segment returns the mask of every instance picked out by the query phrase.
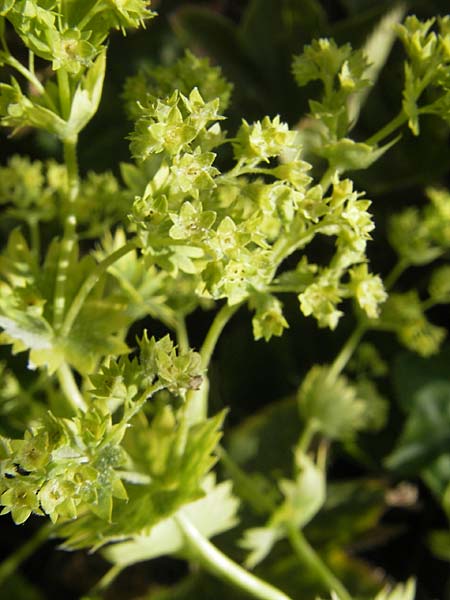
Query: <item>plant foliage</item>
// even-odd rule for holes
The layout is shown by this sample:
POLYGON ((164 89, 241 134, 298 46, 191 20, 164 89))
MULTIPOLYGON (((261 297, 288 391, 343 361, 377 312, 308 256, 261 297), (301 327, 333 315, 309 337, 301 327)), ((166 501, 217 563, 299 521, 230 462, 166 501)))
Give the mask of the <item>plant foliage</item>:
MULTIPOLYGON (((0 200, 6 235, 0 258, 0 344, 6 347, 0 369, 0 505, 18 526, 34 515, 51 519, 45 537, 56 537, 64 550, 98 550, 113 567, 88 594, 100 597, 120 571, 133 564, 171 554, 197 564, 223 582, 192 575, 168 592, 148 590, 149 598, 221 597, 223 585, 235 587, 224 594, 244 594, 267 600, 306 598, 414 600, 415 580, 388 588, 350 546, 371 533, 385 540, 381 517, 397 496, 396 477, 420 476, 450 519, 449 416, 449 379, 426 377, 402 405, 407 414, 403 429, 391 446, 370 456, 370 432, 391 431, 385 347, 396 341, 425 361, 435 361, 447 333, 438 308, 449 303, 450 193, 437 181, 426 188, 426 201, 389 210, 386 220, 392 261, 389 267, 370 260, 372 243, 378 243, 377 209, 359 183, 403 143, 400 135, 425 136, 430 122, 448 130, 450 109, 450 16, 403 19, 404 7, 394 7, 372 34, 385 45, 376 56, 373 43, 357 48, 324 35, 306 42, 283 67, 308 100, 309 112, 295 125, 276 114, 236 118, 229 73, 232 53, 222 69, 191 50, 169 64, 146 64, 126 81, 122 98, 130 121, 130 161, 111 165, 115 172, 78 171, 79 138, 99 110, 107 69, 110 32, 143 29, 155 15, 145 0, 72 0, 8 0, 0 2, 1 125, 13 136, 39 135, 62 148, 62 160, 13 155, 0 169, 0 200), (301 333, 302 345, 329 338, 336 355, 323 351, 297 369, 290 396, 229 432, 210 386, 212 356, 224 328, 236 312, 249 314, 254 340, 281 344, 301 333), (365 137, 357 127, 396 35, 403 48, 403 87, 398 98, 399 112, 365 137), (344 454, 363 465, 372 479, 333 483, 333 461, 344 454), (211 311, 209 329, 200 343, 196 324, 205 310, 211 311), (350 328, 354 330, 343 343, 341 329, 350 328), (224 533, 217 546, 210 539, 224 533)), ((254 0, 238 28, 207 10, 183 8, 173 24, 188 42, 192 31, 214 31, 217 52, 222 39, 233 39, 242 65, 259 63, 245 36, 269 27, 259 12, 270 6, 281 27, 302 31, 295 8, 254 0)), ((303 2, 306 20, 317 32, 325 28, 326 15, 317 2, 303 2)), ((448 560, 449 533, 443 528, 431 535, 431 549, 448 560)), ((401 365, 394 373, 398 395, 405 395, 401 365)), ((20 557, 0 568, 0 584, 20 557)), ((236 58, 234 89, 240 85, 236 58)))

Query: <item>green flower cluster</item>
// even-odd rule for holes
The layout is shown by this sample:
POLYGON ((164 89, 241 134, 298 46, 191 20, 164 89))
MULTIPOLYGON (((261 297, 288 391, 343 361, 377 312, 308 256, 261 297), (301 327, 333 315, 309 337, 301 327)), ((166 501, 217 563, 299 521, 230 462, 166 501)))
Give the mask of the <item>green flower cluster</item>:
POLYGON ((1 491, 0 502, 3 506, 2 514, 11 512, 15 523, 22 523, 32 514, 46 514, 55 522, 59 519, 70 519, 87 510, 92 510, 107 521, 111 515, 113 498, 127 500, 127 495, 116 469, 124 465, 125 456, 119 445, 125 431, 124 425, 112 425, 111 415, 103 414, 97 408, 78 418, 68 419, 55 418, 50 413, 46 419, 30 428, 23 440, 2 440, 1 481, 0 485, 1 491))
POLYGON ((436 19, 432 18, 424 22, 420 21, 414 16, 408 17, 403 24, 397 26, 398 33, 409 59, 405 64, 405 85, 403 95, 403 109, 409 120, 409 127, 415 135, 419 135, 419 116, 426 113, 438 115, 449 123, 450 119, 450 84, 448 74, 448 67, 450 63, 450 19, 448 15, 437 20, 438 31, 432 31, 436 19), (434 99, 432 103, 419 106, 419 101, 427 87, 433 89, 434 99))
MULTIPOLYGON (((5 207, 4 215, 14 221, 27 223, 32 231, 40 224, 58 221, 63 222, 69 209, 67 201, 68 187, 67 174, 64 167, 54 161, 43 162, 39 161, 31 161, 26 157, 13 156, 4 167, 0 167, 0 204, 5 207)), ((75 207, 70 207, 80 225, 80 234, 84 237, 97 237, 108 227, 125 219, 131 203, 128 194, 120 189, 117 179, 109 172, 100 173, 88 172, 80 184, 79 197, 75 207)))
MULTIPOLYGON (((221 118, 218 114, 219 104, 218 99, 205 103, 198 90, 194 88, 188 97, 176 91, 169 97, 163 100, 156 100, 142 115, 137 121, 135 130, 131 137, 131 149, 133 156, 139 160, 144 160, 153 154, 164 152, 171 156, 178 156, 180 152, 188 149, 193 150, 193 143, 206 128, 208 124, 221 118)), ((196 143, 196 147, 200 148, 201 144, 196 143)))
POLYGON ((137 75, 128 78, 125 83, 123 95, 127 112, 131 119, 137 119, 142 114, 142 110, 147 108, 158 98, 163 98, 169 96, 176 90, 187 97, 193 88, 197 88, 206 102, 219 98, 219 109, 222 114, 229 104, 233 86, 222 75, 220 68, 211 66, 208 58, 200 58, 186 49, 184 56, 170 66, 148 66, 141 68, 137 75))
POLYGON ((320 185, 312 187, 308 164, 298 158, 300 151, 295 134, 277 117, 250 124, 244 121, 232 143, 236 162, 232 169, 222 174, 215 166, 216 156, 211 147, 224 141, 218 124, 218 102, 204 102, 198 90, 194 89, 188 97, 178 93, 154 103, 138 120, 132 138, 131 148, 149 179, 144 191, 134 202, 132 217, 143 252, 149 262, 176 278, 188 276, 195 284, 195 293, 198 298, 218 300, 224 297, 231 306, 248 300, 255 313, 253 324, 256 339, 280 335, 288 325, 283 315, 281 302, 271 294, 277 271, 286 257, 304 248, 318 233, 336 238, 336 252, 328 267, 309 266, 314 275, 306 285, 297 278, 297 286, 291 290, 298 292, 302 313, 316 317, 321 326, 335 327, 341 314, 337 306, 343 299, 354 296, 370 318, 377 316, 377 305, 386 298, 380 280, 363 266, 350 272, 350 267, 366 262, 365 249, 374 225, 367 210, 371 202, 359 198, 350 181, 336 179, 330 196, 326 198, 320 185), (271 164, 287 150, 294 152, 291 161, 271 164))
POLYGON ((105 39, 111 28, 136 28, 143 25, 145 21, 155 15, 148 9, 149 3, 145 0, 101 0, 87 5, 81 2, 62 4, 54 0, 3 0, 0 4, 0 15, 10 21, 26 46, 37 56, 52 62, 52 67, 55 71, 63 69, 72 74, 78 74, 83 68, 91 66, 94 59, 99 51, 99 47, 105 39))
POLYGON ((139 357, 131 360, 127 357, 121 357, 116 360, 110 360, 102 366, 98 373, 89 377, 94 387, 90 392, 93 397, 105 399, 112 403, 112 411, 122 404, 129 404, 137 398, 140 393, 149 396, 163 389, 167 390, 178 397, 184 398, 188 389, 197 389, 200 385, 202 380, 199 355, 192 350, 180 355, 168 335, 157 341, 153 337, 149 339, 145 330, 142 338, 138 340, 139 352, 139 357))
POLYGON ((416 290, 412 290, 408 292, 391 294, 383 309, 378 327, 382 329, 395 332, 401 342, 408 348, 424 356, 429 356, 438 352, 441 345, 446 335, 446 329, 432 324, 426 317, 424 307, 416 290))
MULTIPOLYGON (((318 80, 324 90, 320 101, 310 101, 317 142, 308 149, 329 163, 320 183, 313 182, 300 140, 308 138, 274 116, 251 123, 244 120, 231 137, 221 128, 232 87, 208 61, 188 53, 172 67, 150 68, 128 81, 124 95, 135 124, 130 140, 135 164, 120 165, 125 190, 111 173, 78 175, 77 137, 99 107, 106 62, 106 38, 109 30, 142 26, 152 15, 145 0, 72 0, 0 0, 0 61, 30 86, 27 94, 16 79, 0 84, 0 123, 14 129, 31 126, 56 135, 63 144, 64 164, 33 162, 15 156, 0 172, 0 202, 9 221, 27 223, 27 233, 13 228, 0 258, 0 344, 11 344, 13 353, 29 351, 30 390, 1 362, 0 414, 9 416, 0 436, 0 506, 19 524, 33 514, 50 516, 67 548, 96 547, 112 542, 106 555, 119 567, 170 552, 202 559, 208 568, 260 597, 288 597, 232 564, 206 538, 233 527, 237 505, 227 481, 217 485, 210 471, 220 453, 236 478, 236 491, 267 515, 265 526, 246 529, 241 544, 249 553, 245 564, 251 568, 264 559, 277 541, 286 538, 340 597, 351 597, 319 560, 299 531, 323 508, 326 497, 326 455, 329 439, 355 447, 358 433, 383 426, 387 405, 368 376, 383 376, 387 368, 371 345, 361 346, 352 381, 341 373, 367 329, 394 331, 403 344, 426 357, 437 351, 445 332, 428 321, 424 312, 438 303, 450 303, 449 266, 438 263, 428 284, 429 298, 423 300, 417 291, 387 294, 380 277, 369 270, 366 248, 374 228, 369 202, 342 173, 369 168, 398 138, 381 147, 376 146, 407 121, 416 134, 419 114, 435 112, 449 120, 450 19, 421 23, 412 16, 398 30, 408 55, 402 113, 365 143, 346 138, 356 117, 351 105, 369 87, 368 62, 363 53, 321 38, 294 59, 293 71, 299 86, 318 80), (304 429, 295 448, 292 478, 278 478, 274 488, 265 476, 246 476, 218 446, 224 413, 207 419, 208 366, 221 331, 235 310, 245 302, 251 311, 254 338, 268 340, 289 328, 280 296, 285 293, 296 294, 302 316, 313 316, 320 327, 337 328, 346 301, 355 303, 358 326, 331 366, 313 365, 297 391, 297 404, 304 429), (222 303, 198 353, 191 350, 185 317, 199 307, 208 307, 222 303), (131 356, 127 343, 130 325, 150 315, 176 334, 179 346, 167 335, 158 340, 144 332, 131 356), (27 67, 10 55, 4 22, 9 21, 30 52, 27 67), (328 261, 312 262, 310 243, 324 241, 331 250, 328 261), (56 77, 36 73, 34 57, 49 63, 56 77), (99 245, 81 257, 82 238, 99 238, 99 245), (430 85, 435 96, 432 104, 418 107, 419 98, 430 85), (307 452, 316 433, 323 438, 314 457, 307 452), (44 242, 56 227, 63 235, 45 246, 44 242), (208 514, 213 503, 219 519, 208 514), (265 488, 268 497, 253 499, 265 488)), ((400 260, 388 279, 388 288, 405 269, 443 258, 450 246, 450 196, 445 190, 431 189, 425 209, 410 208, 390 220, 390 238, 400 260)), ((415 586, 409 582, 392 594, 381 592, 379 598, 412 598, 415 586)))
POLYGON ((144 21, 155 15, 148 9, 149 3, 145 0, 102 0, 89 4, 82 2, 61 3, 54 0, 5 0, 0 3, 0 37, 3 49, 0 53, 0 63, 16 69, 32 86, 36 93, 25 95, 14 76, 9 84, 0 83, 0 116, 3 125, 15 128, 30 126, 51 132, 63 140, 73 140, 94 115, 99 105, 105 69, 106 38, 111 28, 133 28, 143 25, 144 21), (10 22, 30 53, 28 68, 21 64, 9 51, 5 35, 5 20, 10 22), (53 71, 58 77, 58 86, 50 80, 42 83, 35 72, 34 60, 35 56, 50 62, 53 71))
POLYGON ((443 189, 431 188, 427 190, 427 195, 430 202, 422 208, 410 207, 391 217, 389 229, 389 241, 398 254, 401 260, 410 265, 425 265, 442 256, 450 247, 450 193, 443 189))
POLYGON ((313 117, 321 122, 326 129, 325 137, 332 141, 342 138, 347 134, 351 123, 348 102, 349 96, 370 86, 370 81, 365 75, 369 65, 367 58, 361 50, 353 51, 349 43, 339 47, 332 39, 322 38, 305 47, 302 55, 294 57, 293 66, 293 73, 298 85, 304 86, 310 82, 319 80, 323 87, 323 96, 321 101, 310 100, 310 110, 313 117))
MULTIPOLYGON (((188 389, 197 389, 201 383, 200 356, 191 351, 185 354, 179 354, 168 336, 158 341, 144 333, 142 339, 138 340, 139 358, 129 359, 125 357, 109 361, 91 379, 93 386, 89 394, 94 401, 86 412, 72 418, 56 418, 50 412, 30 427, 22 440, 1 439, 1 456, 0 503, 3 507, 2 514, 11 513, 15 523, 23 523, 32 514, 47 514, 53 521, 70 519, 90 511, 103 520, 111 520, 114 499, 125 500, 129 498, 121 479, 134 477, 125 475, 120 470, 137 468, 131 454, 126 452, 122 444, 129 423, 147 400, 162 390, 170 391, 171 396, 183 399, 188 389), (113 419, 113 415, 119 407, 123 407, 121 420, 113 419)), ((177 424, 179 417, 167 399, 153 406, 154 415, 150 425, 141 428, 154 452, 153 460, 149 460, 147 469, 156 469, 155 464, 161 461, 155 428, 159 430, 168 419, 165 430, 176 436, 180 435, 177 424)), ((142 455, 137 454, 136 459, 142 462, 142 455)), ((135 479, 139 480, 139 473, 135 473, 135 479)), ((147 481, 143 473, 141 479, 147 481)))

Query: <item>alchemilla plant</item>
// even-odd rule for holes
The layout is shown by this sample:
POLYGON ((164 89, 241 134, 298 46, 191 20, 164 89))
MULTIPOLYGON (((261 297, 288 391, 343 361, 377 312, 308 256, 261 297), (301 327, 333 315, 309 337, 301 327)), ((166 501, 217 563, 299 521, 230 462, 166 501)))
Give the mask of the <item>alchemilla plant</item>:
MULTIPOLYGON (((386 279, 372 270, 366 251, 376 232, 370 201, 346 173, 367 169, 394 146, 406 127, 419 136, 423 115, 433 114, 450 124, 450 17, 423 22, 396 7, 389 15, 385 45, 392 45, 396 33, 404 48, 404 86, 400 112, 364 142, 352 139, 352 131, 369 90, 376 84, 376 59, 327 38, 316 39, 293 59, 292 72, 299 87, 316 82, 306 128, 294 129, 273 114, 251 123, 244 118, 236 131, 227 131, 226 116, 233 89, 218 67, 188 51, 172 65, 144 69, 127 80, 123 99, 133 124, 130 133, 131 162, 120 165, 120 178, 109 173, 78 173, 78 137, 97 112, 102 94, 110 31, 147 27, 155 16, 145 0, 9 0, 0 2, 1 123, 10 135, 37 128, 58 139, 63 148, 63 161, 38 161, 15 155, 0 170, 0 199, 4 221, 12 224, 0 258, 0 341, 14 355, 27 352, 28 372, 22 378, 11 358, 1 364, 0 505, 18 526, 35 514, 48 521, 35 539, 57 538, 66 551, 83 548, 100 552, 113 566, 88 595, 99 598, 126 566, 165 555, 179 556, 226 582, 227 597, 247 596, 267 600, 307 598, 414 600, 414 579, 365 595, 334 569, 332 556, 317 550, 304 531, 329 513, 334 484, 327 481, 330 452, 336 442, 353 449, 360 432, 382 430, 387 419, 387 404, 375 381, 387 368, 376 348, 362 339, 368 331, 391 332, 409 349, 427 358, 438 351, 446 332, 426 316, 431 307, 449 303, 450 193, 442 188, 428 189, 428 204, 396 211, 390 219, 389 241, 398 258, 386 279), (311 365, 297 392, 298 435, 292 453, 291 476, 263 477, 237 463, 221 438, 227 414, 208 410, 210 359, 226 324, 241 307, 248 307, 255 340, 282 336, 290 324, 282 306, 289 294, 297 298, 298 320, 313 319, 332 336, 344 314, 353 311, 356 327, 332 363, 311 365), (311 577, 309 587, 287 585, 267 566, 280 552, 311 577), (426 293, 394 287, 405 270, 435 263, 426 293), (192 349, 187 317, 207 309, 211 324, 202 344, 192 349), (160 338, 139 324, 149 316, 168 332, 160 338), (327 260, 315 260, 310 248, 327 239, 327 260), (223 546, 210 539, 230 529, 223 546)), ((390 464, 403 463, 406 450, 401 448, 389 456, 390 464)), ((3 577, 23 558, 15 555, 3 565, 3 577)), ((441 491, 449 510, 449 486, 441 491)), ((192 589, 192 597, 214 597, 192 589)))

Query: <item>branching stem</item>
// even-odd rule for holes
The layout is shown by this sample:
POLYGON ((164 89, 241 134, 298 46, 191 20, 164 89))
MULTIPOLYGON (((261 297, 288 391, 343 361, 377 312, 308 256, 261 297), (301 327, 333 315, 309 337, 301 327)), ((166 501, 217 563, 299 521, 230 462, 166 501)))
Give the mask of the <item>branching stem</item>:
POLYGON ((92 18, 102 10, 102 3, 97 0, 90 8, 78 25, 79 30, 82 30, 88 25, 92 18))
POLYGON ((14 57, 10 55, 4 58, 5 63, 17 70, 26 80, 34 86, 36 90, 39 94, 43 95, 45 94, 45 90, 41 82, 39 81, 34 73, 28 69, 14 57))
POLYGON ((66 315, 61 331, 61 336, 67 336, 72 328, 73 324, 82 308, 85 301, 92 290, 108 268, 122 257, 136 248, 136 241, 132 240, 101 261, 85 280, 74 299, 66 315))
POLYGON ((186 544, 193 555, 204 568, 209 572, 217 576, 222 580, 245 592, 252 597, 262 600, 291 600, 285 593, 255 576, 230 559, 200 533, 190 521, 179 511, 175 517, 175 520, 182 533, 185 540, 186 544))
POLYGON ((39 261, 41 247, 40 236, 39 220, 33 216, 29 218, 28 223, 30 233, 31 247, 34 254, 39 261))

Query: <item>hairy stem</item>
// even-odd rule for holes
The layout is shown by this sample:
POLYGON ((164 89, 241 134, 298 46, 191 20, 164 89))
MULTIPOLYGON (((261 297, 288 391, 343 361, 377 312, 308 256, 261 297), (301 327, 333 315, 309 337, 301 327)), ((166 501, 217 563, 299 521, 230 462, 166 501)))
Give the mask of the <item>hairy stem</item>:
POLYGON ((136 248, 136 241, 132 240, 117 250, 100 262, 97 266, 84 281, 68 310, 61 329, 61 335, 67 337, 78 315, 82 308, 85 301, 90 293, 107 269, 113 264, 126 254, 132 251, 136 248))
POLYGON ((288 596, 278 589, 258 578, 244 569, 225 555, 199 532, 189 520, 179 511, 175 517, 175 520, 184 537, 186 544, 193 555, 205 570, 217 576, 222 580, 245 592, 252 597, 262 600, 291 600, 288 596))
POLYGON ((65 296, 67 277, 70 264, 70 258, 77 239, 76 232, 76 217, 74 213, 74 204, 77 198, 79 191, 79 185, 78 164, 76 152, 77 143, 77 139, 64 141, 64 158, 66 167, 68 184, 68 210, 64 225, 64 231, 58 264, 54 296, 54 306, 53 325, 57 332, 61 327, 66 307, 66 300, 65 296))
POLYGON ((59 368, 57 372, 58 380, 65 397, 71 407, 77 414, 80 410, 84 412, 87 410, 87 405, 77 385, 71 369, 67 363, 63 363, 59 368))
POLYGON ((9 577, 18 570, 19 566, 37 550, 49 537, 50 533, 54 527, 53 523, 48 523, 38 529, 34 535, 24 544, 14 552, 7 557, 0 565, 0 586, 9 577))
POLYGON ((313 573, 315 573, 328 591, 333 591, 338 594, 339 600, 352 600, 352 597, 343 585, 336 577, 311 546, 302 533, 293 525, 288 525, 288 537, 292 548, 302 564, 306 563, 313 573))

